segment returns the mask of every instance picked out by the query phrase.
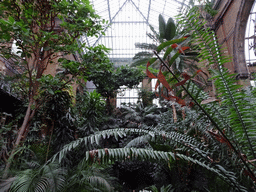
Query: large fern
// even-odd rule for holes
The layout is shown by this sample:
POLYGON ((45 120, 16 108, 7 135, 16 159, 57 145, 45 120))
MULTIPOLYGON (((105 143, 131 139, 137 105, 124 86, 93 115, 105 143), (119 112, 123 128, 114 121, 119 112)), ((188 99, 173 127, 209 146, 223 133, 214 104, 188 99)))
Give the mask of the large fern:
MULTIPOLYGON (((200 20, 200 14, 197 9, 193 9, 185 16, 180 16, 180 21, 189 32, 192 31, 191 36, 199 51, 201 61, 207 62, 214 79, 217 90, 218 98, 213 102, 205 102, 209 97, 192 82, 180 83, 180 87, 185 90, 189 99, 194 103, 197 114, 195 118, 196 122, 193 126, 202 132, 203 136, 189 136, 189 131, 185 134, 173 129, 168 129, 167 124, 162 124, 150 129, 133 129, 121 128, 101 131, 87 137, 81 138, 66 145, 63 149, 53 156, 52 161, 58 160, 60 163, 67 153, 82 144, 86 145, 87 149, 84 153, 86 161, 92 163, 98 162, 103 163, 111 163, 118 160, 123 161, 136 159, 158 161, 176 161, 178 158, 199 165, 218 176, 235 189, 239 191, 248 191, 249 188, 244 187, 244 176, 248 176, 251 181, 255 180, 255 168, 253 161, 255 158, 255 136, 256 131, 254 118, 255 116, 255 92, 251 91, 242 91, 240 87, 235 83, 234 75, 229 74, 227 69, 223 66, 229 59, 222 56, 215 34, 209 29, 204 28, 205 23, 200 20), (123 138, 130 134, 134 134, 140 137, 132 143, 128 143, 130 147, 110 149, 101 147, 101 140, 111 137, 118 139, 119 137, 123 138), (136 148, 136 143, 143 142, 151 144, 148 148, 136 148), (155 143, 170 147, 163 150, 155 150, 153 144, 155 143)), ((172 74, 178 83, 183 80, 172 74)), ((164 61, 159 56, 159 60, 165 65, 164 61)), ((166 43, 159 48, 169 46, 166 43)), ((248 184, 253 186, 253 181, 248 184)), ((180 127, 185 126, 180 123, 180 127)))
POLYGON ((196 102, 199 107, 215 127, 221 134, 225 141, 236 154, 239 159, 241 164, 245 167, 247 174, 249 174, 252 179, 255 180, 255 167, 248 164, 249 160, 255 159, 256 142, 255 139, 256 129, 254 117, 255 111, 255 103, 249 102, 249 98, 237 83, 233 74, 230 74, 228 70, 224 66, 229 60, 229 58, 222 56, 218 43, 217 38, 212 30, 204 27, 205 23, 200 20, 200 13, 198 9, 192 8, 186 16, 181 16, 180 20, 189 31, 193 31, 192 38, 197 45, 200 52, 200 60, 208 63, 209 69, 212 73, 219 99, 221 100, 221 107, 217 107, 220 109, 216 111, 216 107, 214 108, 210 107, 210 105, 202 105, 198 102, 196 102), (223 133, 225 129, 227 133, 223 133))
POLYGON ((93 165, 89 165, 88 162, 84 159, 82 159, 74 170, 69 173, 69 176, 67 180, 65 190, 63 191, 74 191, 75 188, 77 192, 78 191, 104 191, 108 192, 113 191, 112 184, 111 182, 114 180, 111 176, 104 171, 104 167, 100 165, 95 164, 93 165))
POLYGON ((123 128, 115 129, 102 131, 90 136, 82 138, 78 140, 74 141, 67 145, 58 153, 54 155, 51 161, 55 161, 57 158, 60 163, 67 153, 82 144, 88 145, 88 143, 94 143, 100 146, 100 140, 108 137, 113 136, 117 139, 120 137, 124 137, 128 134, 136 134, 145 136, 145 142, 153 142, 160 139, 165 141, 165 145, 173 146, 173 151, 158 151, 153 149, 137 148, 116 148, 112 149, 108 148, 100 149, 88 149, 88 151, 85 151, 85 161, 92 163, 112 163, 116 161, 139 160, 146 161, 144 160, 153 161, 174 161, 178 159, 182 159, 189 162, 199 165, 208 170, 216 174, 230 185, 242 191, 246 191, 246 189, 240 185, 235 174, 227 170, 221 165, 217 165, 213 162, 211 158, 211 154, 208 149, 202 143, 198 141, 194 138, 174 131, 170 132, 159 131, 155 129, 155 130, 132 129, 123 128), (182 147, 186 148, 185 153, 181 150, 182 147), (187 154, 188 150, 191 155, 189 157, 187 154), (174 146, 176 146, 176 151, 174 146))
POLYGON ((9 190, 11 192, 24 192, 22 191, 31 192, 35 192, 50 191, 54 192, 61 191, 63 190, 65 185, 66 179, 65 180, 66 173, 65 169, 61 168, 57 163, 51 163, 49 164, 44 166, 37 169, 27 169, 24 171, 20 172, 13 182, 9 190))

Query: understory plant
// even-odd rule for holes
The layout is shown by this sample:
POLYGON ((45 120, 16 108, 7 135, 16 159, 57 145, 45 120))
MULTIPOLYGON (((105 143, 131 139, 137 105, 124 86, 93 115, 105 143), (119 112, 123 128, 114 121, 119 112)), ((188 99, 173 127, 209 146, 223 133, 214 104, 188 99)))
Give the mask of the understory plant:
POLYGON ((93 133, 97 131, 100 126, 100 124, 104 122, 105 118, 106 107, 106 103, 103 99, 101 95, 94 90, 93 92, 87 92, 79 93, 77 96, 75 107, 74 107, 72 112, 74 116, 76 124, 77 129, 76 133, 79 137, 83 137, 93 133))
MULTIPOLYGON (((171 166, 182 167, 187 166, 186 172, 197 166, 201 167, 201 173, 203 180, 213 181, 218 184, 213 184, 206 182, 202 185, 194 186, 194 190, 209 191, 230 191, 254 191, 256 178, 255 175, 255 120, 254 116, 255 112, 255 90, 251 88, 245 89, 238 85, 234 76, 223 66, 230 60, 222 56, 216 37, 213 31, 204 27, 204 23, 197 8, 193 8, 184 16, 180 16, 180 21, 191 35, 192 43, 195 43, 199 52, 199 58, 201 62, 205 62, 214 79, 217 92, 216 98, 212 98, 201 89, 190 77, 184 76, 185 79, 176 76, 170 69, 171 62, 165 63, 155 51, 157 57, 176 81, 175 86, 183 90, 185 94, 183 98, 184 102, 178 101, 179 105, 188 103, 190 107, 183 107, 174 114, 175 110, 171 110, 173 114, 173 120, 166 118, 155 126, 135 128, 118 128, 101 131, 87 137, 81 138, 65 146, 61 151, 54 155, 51 161, 57 161, 61 162, 65 155, 80 145, 85 144, 88 146, 92 145, 95 147, 85 151, 85 160, 91 163, 113 163, 116 161, 125 161, 136 160, 166 162, 171 166), (137 135, 125 148, 103 148, 100 141, 112 137, 117 139, 127 137, 130 134, 137 135), (143 148, 136 147, 141 145, 144 142, 143 148)), ((171 40, 160 45, 159 48, 170 46, 175 42, 171 40)), ((170 99, 178 99, 170 95, 165 95, 170 99)))
MULTIPOLYGON (((69 56, 75 55, 82 50, 83 45, 77 44, 77 39, 82 35, 86 34, 90 37, 101 33, 103 29, 101 20, 96 14, 88 0, 84 0, 60 1, 56 0, 24 1, 18 1, 3 0, 0 5, 0 28, 1 56, 7 59, 12 58, 14 61, 14 68, 18 69, 23 68, 22 72, 25 85, 20 88, 25 90, 26 108, 22 122, 18 130, 16 138, 9 157, 12 157, 19 146, 26 137, 31 122, 40 108, 49 98, 45 97, 42 92, 49 91, 53 95, 54 91, 44 86, 45 74, 51 65, 56 64, 66 69, 67 73, 57 82, 63 85, 59 90, 54 90, 58 92, 66 88, 67 84, 71 84, 80 79, 85 79, 85 64, 75 59, 71 60, 69 56), (17 47, 17 51, 12 51, 12 43, 17 47)), ((7 177, 11 163, 10 159, 6 163, 3 178, 7 177)), ((48 83, 55 83, 49 81, 48 83)))
MULTIPOLYGON (((162 76, 158 78, 160 82, 168 91, 165 95, 166 102, 162 103, 162 108, 152 107, 145 108, 141 107, 123 110, 123 117, 131 124, 135 122, 135 127, 118 127, 97 131, 90 135, 79 138, 67 144, 59 151, 53 155, 43 167, 47 167, 53 163, 64 165, 73 160, 74 171, 78 173, 72 178, 82 178, 81 183, 86 179, 82 171, 77 170, 75 164, 81 163, 87 167, 97 164, 113 164, 117 162, 147 161, 162 165, 167 169, 166 178, 171 178, 162 186, 157 186, 158 190, 193 191, 255 191, 255 149, 256 145, 255 140, 255 105, 256 91, 252 88, 243 89, 237 82, 234 74, 230 74, 224 65, 230 60, 222 56, 215 33, 206 27, 196 6, 184 16, 180 16, 179 20, 189 35, 199 54, 200 61, 206 65, 211 73, 216 87, 217 93, 215 97, 211 97, 187 74, 178 77, 171 69, 174 60, 170 60, 167 64, 158 54, 159 50, 166 48, 165 56, 169 55, 172 45, 181 42, 174 40, 166 41, 160 45, 155 52, 156 57, 162 64, 173 80, 172 85, 162 76), (127 139, 122 146, 114 145, 106 145, 104 141, 112 139, 118 141, 127 139), (157 121, 148 124, 142 120, 152 116, 157 117, 157 121), (182 96, 176 96, 172 94, 175 87, 183 92, 182 96)), ((103 178, 100 186, 109 187, 103 178)), ((44 186, 49 186, 50 180, 44 180, 44 186)), ((65 190, 64 186, 60 184, 58 190, 65 190)), ((13 184, 13 188, 17 187, 13 184)), ((156 190, 153 186, 152 190, 156 190)), ((43 187, 42 191, 46 191, 43 187)))
MULTIPOLYGON (((171 69, 176 73, 174 74, 179 75, 185 71, 193 74, 199 68, 196 64, 198 54, 193 50, 191 51, 188 46, 191 46, 190 41, 183 39, 181 42, 180 38, 184 37, 183 32, 180 27, 178 22, 176 24, 173 18, 169 18, 167 22, 165 20, 163 16, 159 13, 158 19, 159 29, 158 33, 150 24, 150 28, 153 34, 147 32, 147 36, 152 39, 153 43, 136 43, 135 46, 137 48, 143 49, 143 51, 138 53, 133 57, 133 61, 132 66, 138 66, 145 69, 145 65, 149 60, 152 64, 150 67, 151 70, 158 69, 161 65, 160 61, 153 58, 154 54, 153 51, 159 49, 160 47, 159 45, 165 42, 168 42, 172 40, 176 42, 180 41, 180 45, 174 43, 167 51, 167 47, 162 47, 164 48, 158 51, 162 54, 165 52, 169 52, 164 57, 169 63, 170 59, 172 63, 171 69), (186 50, 186 54, 179 54, 185 52, 183 51, 186 50), (179 48, 180 52, 175 51, 179 48)), ((168 82, 172 81, 171 77, 172 76, 168 77, 168 73, 163 74, 169 78, 168 82)))

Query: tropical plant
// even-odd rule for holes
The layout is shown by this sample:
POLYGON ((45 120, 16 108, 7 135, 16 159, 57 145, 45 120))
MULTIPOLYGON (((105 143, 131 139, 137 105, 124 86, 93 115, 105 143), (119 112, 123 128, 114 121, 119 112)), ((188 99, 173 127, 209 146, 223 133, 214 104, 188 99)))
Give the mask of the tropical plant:
MULTIPOLYGON (((77 43, 77 39, 80 35, 85 34, 92 36, 102 32, 102 24, 99 16, 95 14, 88 0, 56 1, 58 0, 22 1, 17 1, 3 0, 0 5, 0 25, 1 55, 5 58, 17 58, 17 68, 20 65, 24 66, 26 77, 28 78, 26 90, 27 90, 27 99, 28 103, 26 112, 24 116, 23 122, 19 129, 12 151, 12 156, 22 139, 26 137, 26 130, 29 130, 29 124, 37 111, 45 101, 45 98, 40 94, 42 82, 46 68, 53 63, 60 64, 69 71, 73 78, 67 78, 61 79, 66 82, 62 85, 70 84, 77 77, 84 78, 85 66, 78 61, 71 61, 67 59, 62 59, 58 60, 61 52, 67 58, 67 55, 74 54, 78 51, 81 51, 81 47, 77 43), (19 52, 12 52, 10 45, 11 41, 15 43, 19 52)), ((8 170, 10 166, 10 161, 7 162, 4 177, 7 177, 8 170)), ((62 92, 63 89, 57 90, 62 92)))
POLYGON ((26 169, 26 170, 19 173, 14 180, 9 190, 7 191, 14 191, 12 192, 23 191, 31 192, 48 191, 60 191, 64 188, 65 184, 65 179, 66 171, 59 166, 59 165, 55 163, 51 163, 42 167, 36 167, 32 169, 26 169))
POLYGON ((99 129, 100 125, 104 120, 105 112, 105 108, 106 102, 102 99, 101 95, 94 90, 93 92, 85 92, 78 95, 77 96, 76 104, 73 110, 73 115, 75 119, 77 130, 77 135, 79 135, 79 137, 83 137, 93 133, 99 129))
POLYGON ((126 123, 126 127, 139 127, 143 125, 151 126, 155 126, 157 125, 160 118, 160 109, 155 105, 145 106, 141 103, 138 103, 138 104, 127 106, 125 106, 125 105, 121 107, 122 113, 123 118, 124 116, 124 120, 126 123))
POLYGON ((112 183, 114 179, 104 172, 103 167, 96 165, 90 166, 82 160, 74 170, 70 170, 63 168, 61 168, 59 164, 55 163, 51 163, 43 166, 35 165, 29 169, 24 170, 19 172, 16 176, 10 179, 5 180, 5 182, 1 184, 6 190, 15 192, 20 191, 36 192, 43 191, 52 191, 50 192, 59 191, 113 191, 112 183))
MULTIPOLYGON (((204 23, 197 8, 193 8, 184 16, 180 16, 180 21, 188 31, 192 31, 191 36, 194 42, 197 43, 201 62, 206 61, 213 76, 217 90, 217 98, 211 98, 204 92, 189 78, 182 79, 174 74, 160 56, 155 52, 157 57, 171 74, 176 81, 175 86, 178 86, 185 91, 190 107, 194 106, 193 109, 183 107, 178 114, 181 120, 174 123, 165 122, 149 129, 120 128, 101 131, 87 137, 81 138, 68 144, 59 152, 53 156, 52 161, 58 160, 60 163, 65 155, 81 144, 94 144, 94 149, 88 149, 85 153, 85 160, 92 163, 98 162, 105 163, 109 163, 117 161, 138 160, 149 160, 166 161, 170 164, 182 161, 187 162, 193 166, 200 166, 205 174, 206 179, 214 179, 219 187, 226 191, 255 191, 255 186, 254 181, 256 180, 255 173, 255 122, 254 118, 255 112, 255 90, 251 89, 243 90, 237 83, 233 74, 229 74, 223 65, 230 60, 222 56, 214 32, 204 27, 204 23), (120 138, 125 138, 129 134, 137 134, 139 139, 133 141, 128 147, 122 148, 101 148, 101 140, 111 137, 120 138), (140 143, 145 143, 144 148, 135 148, 140 143), (97 144, 98 149, 94 150, 97 144), (192 113, 186 112, 192 110, 192 113)), ((204 190, 213 191, 221 190, 212 185, 208 184, 204 186, 204 190)), ((174 44, 173 40, 159 46, 159 49, 174 44)), ((173 99, 178 99, 170 95, 166 95, 173 99)))
POLYGON ((150 90, 147 89, 149 88, 142 88, 140 89, 138 94, 139 98, 138 99, 140 103, 141 101, 144 107, 149 106, 153 104, 153 100, 155 97, 155 93, 150 90))
POLYGON ((160 191, 158 190, 156 186, 150 186, 149 189, 153 192, 173 192, 174 190, 173 188, 172 190, 172 185, 167 185, 169 186, 164 187, 166 186, 162 186, 160 189, 160 191))
MULTIPOLYGON (((154 56, 153 50, 157 50, 157 47, 161 44, 167 41, 168 41, 181 38, 183 33, 183 32, 178 30, 179 26, 177 26, 172 18, 168 18, 167 24, 164 18, 160 13, 158 18, 159 24, 159 33, 155 31, 155 30, 151 25, 150 28, 152 30, 153 34, 149 33, 147 35, 155 42, 151 44, 143 43, 136 43, 134 47, 139 48, 145 50, 136 54, 133 58, 134 62, 133 61, 132 66, 139 66, 143 65, 145 68, 145 64, 154 56)), ((176 73, 180 73, 186 71, 192 73, 199 68, 197 66, 196 64, 197 58, 196 59, 197 54, 196 52, 188 51, 187 49, 186 54, 178 54, 178 56, 174 50, 177 49, 184 51, 179 47, 185 44, 187 44, 190 42, 187 40, 183 42, 179 42, 179 46, 178 44, 174 44, 173 47, 174 49, 168 53, 168 57, 165 57, 165 59, 169 60, 173 57, 172 64, 172 68, 176 73)), ((152 67, 155 68, 159 68, 160 62, 156 60, 152 61, 152 67)))
POLYGON ((96 71, 88 76, 88 80, 91 80, 95 84, 97 92, 101 94, 102 96, 106 98, 107 109, 109 114, 113 113, 112 112, 112 108, 113 108, 110 103, 110 99, 115 97, 118 90, 121 86, 127 86, 128 88, 132 88, 137 86, 143 79, 145 75, 142 71, 136 68, 127 66, 122 66, 115 69, 114 68, 112 63, 107 63, 110 67, 108 68, 103 66, 99 69, 101 70, 96 71))
POLYGON ((160 13, 158 19, 159 23, 159 33, 157 33, 153 27, 153 26, 150 25, 150 29, 152 30, 153 34, 149 33, 146 35, 148 36, 153 40, 155 44, 141 43, 136 43, 135 46, 137 48, 145 49, 147 51, 140 52, 136 54, 135 55, 132 59, 136 61, 132 64, 132 66, 145 65, 149 59, 153 56, 152 50, 155 50, 160 43, 162 43, 167 40, 167 41, 173 39, 176 34, 176 26, 174 20, 171 18, 168 19, 167 24, 164 18, 160 13))
POLYGON ((109 192, 114 190, 113 183, 114 185, 115 179, 109 175, 106 171, 106 166, 98 165, 100 164, 89 165, 86 161, 82 160, 74 170, 69 173, 69 175, 67 179, 67 183, 64 191, 74 191, 74 190, 83 192, 92 191, 102 191, 109 192))

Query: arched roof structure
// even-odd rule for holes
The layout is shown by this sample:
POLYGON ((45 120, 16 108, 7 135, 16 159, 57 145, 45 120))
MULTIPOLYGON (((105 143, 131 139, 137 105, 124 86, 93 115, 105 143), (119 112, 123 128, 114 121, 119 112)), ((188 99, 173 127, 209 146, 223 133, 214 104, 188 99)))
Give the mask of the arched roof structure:
POLYGON ((97 38, 95 37, 83 37, 82 40, 84 42, 89 46, 95 46, 99 44, 102 44, 111 49, 109 56, 110 60, 117 66, 125 64, 129 64, 132 62, 132 58, 136 53, 141 51, 141 49, 135 49, 135 43, 152 43, 152 41, 146 34, 151 32, 149 25, 153 26, 156 31, 158 31, 158 17, 161 13, 167 22, 169 17, 173 18, 188 6, 189 0, 90 0, 97 14, 101 16, 101 18, 109 21, 105 29, 105 35, 102 35, 97 38))

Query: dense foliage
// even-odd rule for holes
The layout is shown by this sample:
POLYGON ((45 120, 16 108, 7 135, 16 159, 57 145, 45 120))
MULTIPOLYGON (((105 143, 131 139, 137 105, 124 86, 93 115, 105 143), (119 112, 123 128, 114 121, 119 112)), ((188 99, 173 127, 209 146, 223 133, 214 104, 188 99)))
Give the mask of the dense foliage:
MULTIPOLYGON (((90 36, 101 34, 102 30, 102 23, 99 19, 99 16, 95 14, 88 0, 61 1, 49 0, 37 1, 15 1, 3 0, 0 5, 1 56, 7 59, 10 58, 14 59, 16 68, 22 67, 23 72, 21 83, 24 83, 20 90, 25 90, 23 96, 27 104, 27 109, 24 116, 23 121, 18 131, 17 136, 12 147, 10 157, 12 157, 20 143, 26 138, 30 124, 38 111, 45 103, 50 102, 52 96, 69 89, 68 85, 70 85, 74 80, 84 78, 85 74, 85 63, 81 63, 73 58, 73 61, 69 60, 70 56, 78 53, 81 49, 81 45, 77 44, 77 39, 83 34, 90 36), (53 77, 51 75, 55 75, 55 72, 49 75, 45 75, 46 70, 54 65, 58 64, 67 70, 66 74, 53 77), (12 50, 12 44, 16 45, 17 50, 12 50)), ((11 163, 9 157, 5 169, 4 177, 6 177, 11 163)))
MULTIPOLYGON (((25 127, 22 143, 14 148, 12 144, 18 131, 14 125, 19 124, 19 119, 24 117, 24 108, 20 116, 17 120, 9 121, 12 117, 7 114, 2 114, 0 138, 1 138, 1 166, 7 166, 11 159, 12 164, 8 173, 8 178, 1 181, 0 188, 10 191, 123 191, 149 189, 153 191, 173 191, 177 192, 192 191, 255 191, 256 174, 255 169, 255 128, 255 104, 256 92, 254 88, 242 88, 224 66, 228 59, 222 56, 214 32, 207 28, 198 8, 194 7, 185 15, 179 16, 179 21, 184 30, 181 38, 173 39, 174 34, 167 35, 161 32, 162 43, 154 50, 155 57, 147 63, 147 74, 154 76, 148 69, 148 67, 156 61, 162 65, 157 76, 160 86, 166 89, 159 107, 144 99, 152 96, 147 93, 141 93, 142 101, 136 105, 124 106, 109 113, 107 106, 106 98, 113 97, 121 84, 131 87, 137 84, 144 75, 136 69, 127 67, 113 68, 106 55, 107 49, 101 46, 87 49, 86 53, 82 56, 82 63, 61 58, 62 71, 55 76, 43 75, 35 81, 33 75, 28 75, 31 79, 28 91, 36 90, 37 94, 27 98, 32 102, 29 110, 29 115, 34 114, 25 127), (191 76, 186 73, 177 74, 171 66, 176 63, 172 56, 179 56, 188 49, 182 49, 183 41, 189 42, 198 53, 198 59, 208 68, 217 91, 216 95, 210 96, 206 93, 194 78, 200 71, 191 76), (85 80, 93 80, 97 89, 93 92, 80 91, 75 97, 67 82, 71 79, 65 77, 71 74, 85 80), (40 85, 34 90, 32 86, 34 82, 40 85), (164 67, 165 74, 160 73, 164 67), (163 57, 158 54, 164 52, 163 57), (167 57, 171 58, 165 62, 167 57)), ((76 30, 70 19, 74 19, 79 25, 84 20, 77 20, 79 11, 67 14, 69 10, 66 6, 78 9, 80 5, 78 1, 46 1, 56 3, 61 17, 62 10, 68 18, 63 19, 63 27, 69 27, 72 35, 76 30)), ((96 26, 88 35, 99 32, 96 26)), ((26 1, 23 6, 35 6, 26 1)), ((25 17, 34 12, 24 11, 25 17)), ((7 7, 13 5, 8 1, 4 1, 7 7)), ((1 27, 8 26, 2 19, 1 27)), ((8 22, 14 25, 15 21, 9 18, 8 22)), ((90 8, 89 4, 84 3, 86 9, 90 8)), ((8 40, 8 35, 4 38, 8 40)))

